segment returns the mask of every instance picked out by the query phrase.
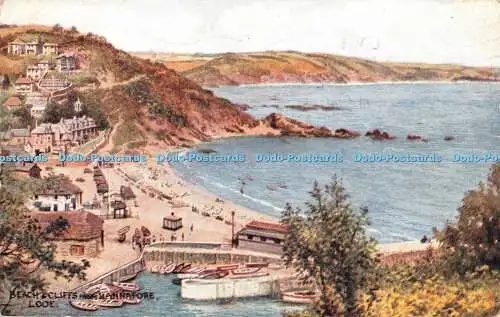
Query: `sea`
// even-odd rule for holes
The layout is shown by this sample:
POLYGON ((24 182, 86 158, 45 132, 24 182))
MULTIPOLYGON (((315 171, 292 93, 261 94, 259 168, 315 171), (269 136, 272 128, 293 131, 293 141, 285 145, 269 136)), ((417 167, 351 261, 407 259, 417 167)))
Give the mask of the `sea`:
POLYGON ((192 151, 211 149, 219 154, 244 154, 245 162, 199 162, 195 160, 171 163, 178 174, 186 180, 226 199, 266 214, 279 217, 287 202, 302 209, 310 198, 309 193, 315 181, 321 184, 330 183, 335 176, 341 180, 355 209, 367 206, 371 224, 367 230, 381 243, 399 242, 420 239, 424 235, 431 236, 433 227, 440 228, 450 221, 454 221, 465 193, 477 187, 480 181, 485 181, 492 164, 500 159, 500 84, 479 82, 441 83, 427 82, 423 83, 396 83, 341 85, 273 85, 231 86, 213 89, 214 93, 231 101, 252 106, 247 112, 260 119, 274 112, 317 126, 353 129, 363 134, 370 129, 378 128, 395 136, 394 140, 374 141, 367 137, 351 139, 282 137, 247 137, 223 139, 201 145, 192 151), (343 158, 342 162, 258 161, 263 157, 272 157, 272 155, 292 156, 328 154, 343 158), (426 162, 377 161, 373 162, 359 162, 359 157, 371 157, 390 154, 394 157, 426 157, 426 162), (287 107, 291 105, 326 105, 338 110, 315 110, 303 111, 287 107), (429 142, 406 140, 408 134, 423 135, 429 142), (454 136, 455 140, 445 141, 444 136, 454 136), (457 157, 467 162, 456 162, 457 157), (428 161, 431 155, 434 161, 428 161))

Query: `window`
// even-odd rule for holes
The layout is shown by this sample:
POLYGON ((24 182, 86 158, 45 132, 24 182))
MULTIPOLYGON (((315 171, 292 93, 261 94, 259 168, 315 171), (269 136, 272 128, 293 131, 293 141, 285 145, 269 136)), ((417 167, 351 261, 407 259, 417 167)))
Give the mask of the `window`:
POLYGON ((248 240, 253 240, 253 236, 251 235, 246 236, 248 237, 248 240))
POLYGON ((267 241, 267 238, 265 237, 260 237, 260 241, 263 242, 267 241))
POLYGON ((70 248, 70 255, 73 255, 80 256, 84 255, 84 246, 82 245, 71 245, 70 248))
POLYGON ((281 240, 276 238, 274 238, 272 239, 275 244, 281 244, 281 240))

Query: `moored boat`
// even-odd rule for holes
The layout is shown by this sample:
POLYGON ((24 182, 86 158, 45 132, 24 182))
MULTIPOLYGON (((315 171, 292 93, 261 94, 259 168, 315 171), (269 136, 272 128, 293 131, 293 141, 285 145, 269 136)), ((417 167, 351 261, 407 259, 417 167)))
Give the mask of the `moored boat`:
POLYGON ((258 272, 244 274, 230 275, 229 278, 233 279, 237 279, 252 278, 261 277, 269 275, 269 272, 265 271, 256 271, 258 272))
POLYGON ((184 263, 181 263, 176 266, 175 267, 172 272, 173 273, 182 273, 182 272, 184 269, 185 268, 189 265, 189 267, 191 267, 191 264, 189 263, 182 262, 184 263))
POLYGON ((216 272, 203 275, 202 275, 198 278, 205 279, 220 279, 225 277, 230 274, 229 273, 228 271, 218 271, 216 272))
POLYGON ((124 302, 122 300, 112 299, 99 299, 94 301, 94 304, 99 306, 112 308, 116 307, 120 307, 122 306, 124 302))
POLYGON ((131 292, 135 292, 140 290, 140 287, 135 283, 121 283, 113 282, 112 284, 115 286, 119 287, 124 291, 131 292))
POLYGON ((186 273, 199 273, 205 270, 206 268, 206 266, 202 266, 200 267, 191 267, 188 271, 187 269, 186 273))
POLYGON ((243 275, 250 274, 258 272, 258 271, 262 269, 259 267, 256 267, 252 268, 242 268, 230 270, 233 275, 243 275))
POLYGON ((281 297, 283 302, 299 304, 310 304, 314 302, 319 296, 319 294, 318 293, 313 291, 306 290, 304 291, 294 291, 286 292, 282 293, 281 297))
POLYGON ((191 264, 189 263, 187 264, 183 267, 182 268, 179 273, 186 273, 190 270, 191 266, 191 264))
POLYGON ((166 265, 162 273, 163 274, 167 274, 172 273, 176 266, 174 263, 168 263, 170 264, 166 265))
POLYGON ((246 263, 245 266, 247 268, 261 268, 268 267, 269 265, 269 263, 262 262, 260 263, 246 263))
POLYGON ((222 271, 227 270, 227 271, 239 268, 239 264, 227 264, 223 265, 217 266, 217 270, 222 271))
POLYGON ((99 292, 101 294, 116 294, 122 292, 122 288, 109 283, 104 283, 99 285, 101 285, 99 292))
POLYGON ((100 308, 98 306, 89 301, 77 300, 75 301, 70 301, 70 305, 75 308, 80 310, 91 311, 96 311, 100 308))

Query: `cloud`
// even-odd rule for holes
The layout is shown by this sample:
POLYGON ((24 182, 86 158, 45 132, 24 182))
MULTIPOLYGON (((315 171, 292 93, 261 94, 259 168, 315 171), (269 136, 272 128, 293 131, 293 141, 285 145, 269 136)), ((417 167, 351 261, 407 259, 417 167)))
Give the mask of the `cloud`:
POLYGON ((0 19, 5 23, 33 23, 73 25, 86 32, 90 31, 103 35, 116 46, 128 50, 149 50, 179 52, 208 52, 278 50, 296 50, 333 53, 371 58, 379 60, 414 61, 479 65, 500 64, 500 2, 485 0, 468 1, 418 0, 341 0, 334 1, 320 0, 182 0, 109 0, 105 1, 91 0, 70 1, 56 0, 6 0, 0 19))

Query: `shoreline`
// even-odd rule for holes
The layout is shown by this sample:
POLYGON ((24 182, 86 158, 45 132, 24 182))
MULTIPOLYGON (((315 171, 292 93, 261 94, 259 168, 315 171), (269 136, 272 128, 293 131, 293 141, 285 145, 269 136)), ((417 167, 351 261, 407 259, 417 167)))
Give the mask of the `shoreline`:
POLYGON ((473 83, 492 84, 500 84, 500 80, 487 80, 489 81, 481 80, 473 81, 461 80, 457 81, 443 80, 419 80, 415 81, 388 81, 366 82, 356 82, 354 81, 345 83, 333 82, 281 82, 259 83, 247 84, 231 85, 209 86, 201 86, 205 89, 212 89, 232 87, 267 87, 265 86, 274 87, 301 86, 360 86, 383 85, 396 85, 429 84, 469 84, 473 83))

